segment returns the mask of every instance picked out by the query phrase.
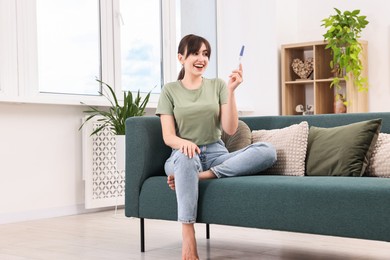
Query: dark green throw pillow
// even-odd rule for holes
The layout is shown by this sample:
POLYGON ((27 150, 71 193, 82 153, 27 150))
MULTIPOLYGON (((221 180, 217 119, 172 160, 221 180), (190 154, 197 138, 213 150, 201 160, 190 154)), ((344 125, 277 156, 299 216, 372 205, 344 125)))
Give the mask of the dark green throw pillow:
POLYGON ((250 129, 248 125, 242 121, 240 119, 238 122, 238 127, 236 133, 230 136, 224 132, 222 132, 222 136, 221 138, 229 152, 233 152, 243 148, 251 144, 252 140, 252 134, 250 129))
POLYGON ((373 149, 379 135, 382 119, 375 119, 373 120, 365 121, 337 127, 330 128, 310 127, 308 141, 308 146, 306 160, 306 175, 313 176, 362 176, 367 166, 373 149))

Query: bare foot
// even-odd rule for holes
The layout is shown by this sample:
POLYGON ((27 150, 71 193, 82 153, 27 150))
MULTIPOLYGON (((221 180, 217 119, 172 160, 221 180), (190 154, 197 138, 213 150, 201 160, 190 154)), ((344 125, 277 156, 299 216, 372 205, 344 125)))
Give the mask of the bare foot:
POLYGON ((175 186, 174 175, 169 175, 167 178, 167 183, 171 190, 175 190, 175 186))
POLYGON ((199 180, 211 179, 216 178, 216 176, 211 170, 207 170, 207 171, 200 172, 199 175, 199 180))
POLYGON ((197 250, 197 246, 195 236, 194 224, 182 224, 183 241, 182 248, 182 260, 197 260, 199 259, 197 250))
MULTIPOLYGON (((211 179, 216 178, 216 176, 211 170, 207 170, 199 173, 199 180, 211 179)), ((169 175, 167 178, 167 183, 171 190, 175 190, 175 180, 174 175, 169 175)))

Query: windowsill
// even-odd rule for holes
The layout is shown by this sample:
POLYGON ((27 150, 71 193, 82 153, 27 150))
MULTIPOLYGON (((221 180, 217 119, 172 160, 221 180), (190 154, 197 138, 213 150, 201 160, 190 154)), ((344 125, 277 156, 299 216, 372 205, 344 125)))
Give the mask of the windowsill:
MULTIPOLYGON (((34 104, 57 105, 90 106, 108 107, 112 105, 104 97, 98 96, 69 95, 53 94, 40 94, 39 96, 31 97, 9 97, 0 95, 0 103, 23 104, 34 104)), ((254 111, 252 107, 238 106, 237 111, 238 109, 239 116, 247 116, 252 115, 254 111)), ((146 107, 147 108, 153 109, 157 108, 159 94, 152 94, 146 107)), ((121 100, 118 101, 121 102, 121 100)))
MULTIPOLYGON (((25 104, 37 104, 56 105, 60 105, 93 106, 112 106, 106 98, 99 96, 70 95, 50 94, 41 94, 38 96, 27 97, 13 96, 14 97, 4 96, 0 95, 0 103, 25 104)), ((158 100, 159 94, 152 94, 147 105, 147 108, 156 108, 158 100)), ((119 99, 119 102, 124 101, 119 99)))

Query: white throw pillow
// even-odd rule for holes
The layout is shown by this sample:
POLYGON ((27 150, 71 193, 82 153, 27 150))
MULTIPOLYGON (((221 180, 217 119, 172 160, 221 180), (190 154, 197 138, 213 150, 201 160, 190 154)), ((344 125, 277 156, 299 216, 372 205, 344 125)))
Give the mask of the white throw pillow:
POLYGON ((295 124, 285 128, 269 130, 256 130, 252 131, 252 142, 267 142, 272 144, 275 148, 277 152, 277 161, 273 166, 265 171, 265 173, 280 175, 301 176, 305 176, 305 161, 308 141, 309 127, 307 122, 305 120, 299 124, 295 124))
POLYGON ((375 146, 371 156, 367 171, 369 176, 376 177, 385 177, 389 178, 390 176, 390 134, 383 133, 379 133, 378 139, 375 146))

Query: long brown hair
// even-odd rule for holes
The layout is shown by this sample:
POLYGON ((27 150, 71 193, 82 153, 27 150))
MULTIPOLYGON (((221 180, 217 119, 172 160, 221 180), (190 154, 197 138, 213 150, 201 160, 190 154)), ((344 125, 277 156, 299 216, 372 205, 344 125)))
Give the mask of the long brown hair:
MULTIPOLYGON (((202 44, 205 44, 207 51, 207 57, 210 58, 211 52, 211 48, 209 43, 205 38, 193 34, 189 34, 182 38, 182 39, 179 44, 178 49, 178 53, 184 56, 184 54, 186 59, 190 54, 194 54, 199 51, 200 47, 201 48, 202 44)), ((178 78, 178 80, 182 80, 184 77, 185 73, 184 66, 179 73, 178 78)))

